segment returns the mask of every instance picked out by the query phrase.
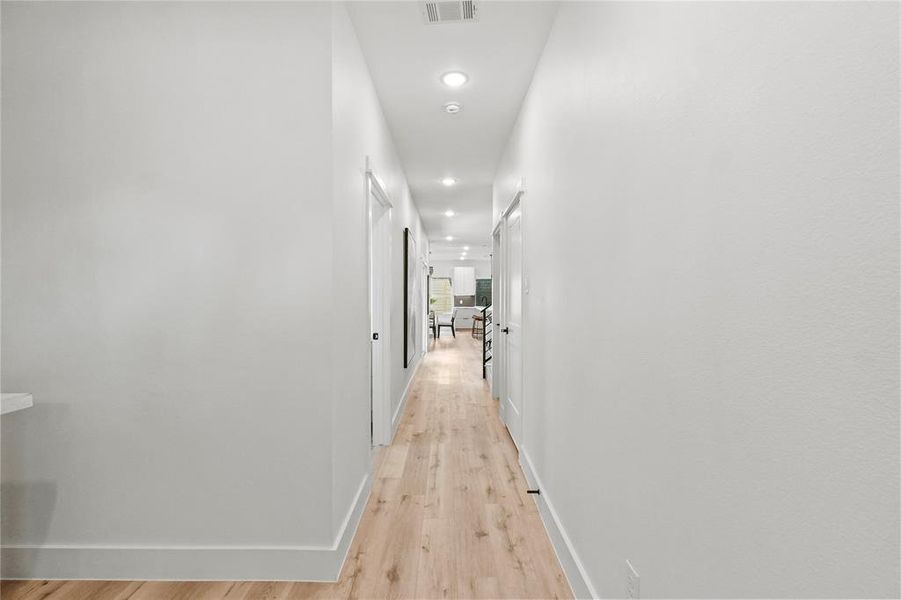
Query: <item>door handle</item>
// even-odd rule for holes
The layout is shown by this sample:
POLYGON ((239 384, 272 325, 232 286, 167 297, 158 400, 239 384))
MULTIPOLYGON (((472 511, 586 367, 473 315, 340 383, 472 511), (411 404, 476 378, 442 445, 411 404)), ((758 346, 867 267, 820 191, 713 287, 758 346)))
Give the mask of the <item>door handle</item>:
POLYGON ((375 342, 376 341, 379 339, 379 333, 375 332, 372 334, 372 338, 375 342))
POLYGON ((501 331, 506 334, 509 334, 509 328, 503 328, 501 331))

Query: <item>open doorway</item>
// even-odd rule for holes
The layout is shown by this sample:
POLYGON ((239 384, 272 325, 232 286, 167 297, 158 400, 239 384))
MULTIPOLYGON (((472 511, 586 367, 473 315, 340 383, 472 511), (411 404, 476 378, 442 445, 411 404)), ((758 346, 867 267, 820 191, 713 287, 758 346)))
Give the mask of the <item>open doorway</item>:
POLYGON ((370 339, 370 380, 371 446, 384 445, 390 443, 390 366, 389 362, 390 350, 390 287, 387 282, 390 278, 391 224, 392 204, 379 180, 367 164, 366 190, 367 202, 369 247, 369 277, 370 339))

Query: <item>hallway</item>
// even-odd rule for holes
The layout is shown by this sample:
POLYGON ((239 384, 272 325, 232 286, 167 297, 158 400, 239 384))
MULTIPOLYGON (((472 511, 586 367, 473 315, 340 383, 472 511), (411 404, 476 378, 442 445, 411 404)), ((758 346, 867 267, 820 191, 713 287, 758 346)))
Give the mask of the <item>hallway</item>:
POLYGON ((368 505, 337 583, 279 582, 195 582, 3 581, 1 590, 4 600, 66 599, 89 598, 96 600, 198 599, 403 598, 568 598, 572 595, 533 501, 525 494, 526 482, 517 461, 516 451, 497 414, 497 408, 479 374, 480 343, 464 331, 435 341, 416 375, 394 442, 382 451, 368 505))
POLYGON ((0 0, 0 192, 0 591, 3 600, 398 598, 901 598, 901 39, 901 2, 628 2, 549 0, 54 2, 0 0))

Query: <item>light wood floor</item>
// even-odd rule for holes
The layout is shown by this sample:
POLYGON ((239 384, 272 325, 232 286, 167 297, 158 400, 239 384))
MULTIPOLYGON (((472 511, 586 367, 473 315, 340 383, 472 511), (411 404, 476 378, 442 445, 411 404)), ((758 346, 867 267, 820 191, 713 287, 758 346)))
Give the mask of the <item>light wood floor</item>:
POLYGON ((3 600, 68 599, 204 599, 403 598, 571 598, 571 593, 532 499, 525 493, 526 483, 519 466, 516 451, 497 414, 497 408, 481 378, 479 342, 460 331, 456 339, 443 335, 428 354, 411 388, 404 415, 393 443, 381 453, 369 501, 337 583, 245 582, 8 581, 0 585, 3 600))

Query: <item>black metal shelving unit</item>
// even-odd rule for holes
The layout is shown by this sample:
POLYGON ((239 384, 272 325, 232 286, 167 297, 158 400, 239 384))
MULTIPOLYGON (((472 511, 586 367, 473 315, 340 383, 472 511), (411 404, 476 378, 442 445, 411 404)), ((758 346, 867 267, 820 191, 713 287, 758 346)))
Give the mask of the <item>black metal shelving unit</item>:
POLYGON ((482 371, 483 379, 487 378, 487 367, 492 358, 493 321, 492 316, 492 306, 488 305, 481 311, 483 320, 482 351, 482 371))

